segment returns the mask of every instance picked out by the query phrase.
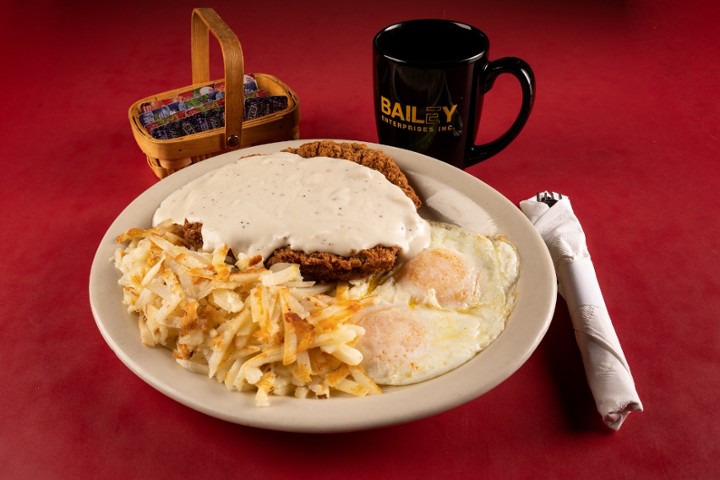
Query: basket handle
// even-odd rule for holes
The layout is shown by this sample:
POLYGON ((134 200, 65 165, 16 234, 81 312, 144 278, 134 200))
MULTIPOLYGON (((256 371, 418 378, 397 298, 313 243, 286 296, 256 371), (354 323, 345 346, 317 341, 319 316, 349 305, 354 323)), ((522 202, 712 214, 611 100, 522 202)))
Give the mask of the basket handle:
POLYGON ((244 111, 244 62, 241 44, 238 38, 235 34, 212 8, 195 8, 192 13, 191 32, 192 83, 194 84, 210 82, 209 39, 209 32, 213 33, 220 45, 223 58, 225 77, 225 130, 224 141, 227 148, 232 149, 240 146, 244 111))

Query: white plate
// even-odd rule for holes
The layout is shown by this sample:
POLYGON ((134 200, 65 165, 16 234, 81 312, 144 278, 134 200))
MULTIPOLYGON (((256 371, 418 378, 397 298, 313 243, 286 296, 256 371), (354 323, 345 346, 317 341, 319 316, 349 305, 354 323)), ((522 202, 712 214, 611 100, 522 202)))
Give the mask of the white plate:
POLYGON ((146 382, 164 394, 191 408, 234 423, 275 430, 303 432, 335 432, 359 430, 408 422, 445 411, 474 399, 492 389, 519 369, 535 349, 546 332, 553 315, 556 298, 556 278, 548 251, 534 228, 518 208, 496 191, 470 174, 431 158, 410 151, 363 142, 370 147, 383 149, 396 160, 422 198, 431 201, 421 211, 423 217, 449 221, 487 234, 495 227, 517 246, 521 260, 517 303, 504 331, 496 341, 466 364, 440 377, 415 385, 385 389, 383 394, 364 398, 334 397, 326 400, 273 397, 271 407, 255 407, 253 393, 231 391, 204 376, 186 371, 174 362, 169 351, 161 348, 149 348, 141 345, 136 318, 128 313, 122 303, 121 289, 117 283, 119 276, 110 260, 117 245, 114 238, 131 227, 150 227, 153 212, 164 198, 178 187, 214 168, 251 153, 270 153, 311 141, 303 140, 258 146, 214 157, 182 170, 162 180, 139 196, 115 220, 100 243, 91 269, 89 289, 91 306, 98 328, 109 345, 125 365, 146 382))

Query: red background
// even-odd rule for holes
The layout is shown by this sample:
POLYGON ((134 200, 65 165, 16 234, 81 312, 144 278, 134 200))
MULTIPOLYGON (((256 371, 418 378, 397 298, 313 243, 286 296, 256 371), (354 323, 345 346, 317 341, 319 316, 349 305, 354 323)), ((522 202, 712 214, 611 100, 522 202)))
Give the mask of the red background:
MULTIPOLYGON (((4 5, 0 17, 4 105, 0 122, 2 174, 0 217, 4 253, 0 254, 0 386, 0 478, 146 478, 151 477, 368 478, 370 474, 394 478, 717 478, 720 473, 720 394, 719 220, 713 208, 720 190, 719 8, 716 1, 592 0, 359 2, 355 8, 336 1, 214 2, 42 2, 29 0, 4 5), (101 338, 90 312, 87 291, 90 265, 98 242, 111 222, 131 200, 156 182, 132 136, 125 112, 136 99, 190 83, 189 16, 195 6, 213 6, 238 35, 244 47, 246 71, 272 73, 291 85, 301 98, 301 138, 340 138, 376 142, 372 108, 371 39, 375 32, 394 21, 432 16, 461 20, 483 29, 491 39, 490 57, 519 56, 532 65, 537 79, 537 98, 531 119, 517 140, 501 154, 468 170, 516 203, 546 188, 569 195, 584 227, 608 307, 634 375, 646 412, 632 414, 618 433, 602 426, 586 384, 565 304, 560 300, 549 332, 527 363, 513 377, 482 397, 446 413, 401 426, 337 435, 286 434, 233 425, 188 409, 152 389, 123 366, 101 338)), ((487 97, 480 138, 489 139, 508 127, 520 98, 514 79, 500 78, 487 97)))

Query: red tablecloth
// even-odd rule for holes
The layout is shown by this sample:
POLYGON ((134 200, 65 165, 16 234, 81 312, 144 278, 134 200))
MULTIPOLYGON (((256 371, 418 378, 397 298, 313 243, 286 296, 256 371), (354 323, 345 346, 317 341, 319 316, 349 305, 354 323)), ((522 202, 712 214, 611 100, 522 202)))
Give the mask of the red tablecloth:
MULTIPOLYGON (((0 39, 3 46, 0 217, 4 254, 0 254, 0 386, 0 478, 222 478, 369 478, 370 474, 393 478, 717 478, 720 473, 720 381, 719 220, 713 208, 720 191, 720 60, 719 8, 716 1, 470 1, 360 2, 353 9, 340 2, 116 2, 41 2, 30 0, 2 6, 0 39), (301 136, 376 141, 372 108, 371 39, 377 30, 397 20, 424 17, 455 18, 481 27, 491 37, 491 57, 520 56, 533 66, 537 79, 537 101, 527 128, 505 152, 468 170, 516 203, 542 189, 570 194, 586 233, 609 310, 633 373, 646 412, 632 414, 618 433, 605 429, 594 409, 564 302, 560 298, 550 330, 528 362, 512 377, 482 397, 440 415, 400 426, 336 435, 289 434, 239 426, 198 413, 157 392, 129 371, 106 345, 94 323, 88 300, 88 274, 96 247, 111 222, 131 200, 156 182, 131 134, 126 109, 139 98, 190 83, 189 24, 191 9, 212 5, 242 40, 247 71, 275 74, 296 89, 302 105, 301 136)), ((487 98, 480 138, 489 138, 506 128, 519 100, 515 80, 500 78, 487 98)))

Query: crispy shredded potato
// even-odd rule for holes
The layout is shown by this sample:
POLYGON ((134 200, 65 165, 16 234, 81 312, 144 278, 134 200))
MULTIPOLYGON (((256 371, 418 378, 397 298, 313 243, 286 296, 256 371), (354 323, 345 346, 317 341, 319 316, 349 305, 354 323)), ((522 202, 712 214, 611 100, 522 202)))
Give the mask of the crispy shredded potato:
POLYGON ((118 280, 123 290, 123 302, 131 313, 137 314, 141 341, 146 345, 169 348, 180 366, 223 383, 229 390, 254 391, 257 406, 268 406, 270 395, 327 398, 339 391, 358 397, 382 392, 360 365, 362 354, 353 346, 365 331, 351 321, 354 314, 362 308, 375 302, 374 297, 352 298, 348 284, 329 285, 303 281, 298 265, 278 264, 266 270, 259 258, 228 257, 228 247, 219 248, 210 253, 194 251, 187 248, 181 234, 181 227, 168 222, 151 229, 132 229, 116 238, 123 245, 116 250, 113 260, 122 277, 118 280), (234 264, 226 263, 233 258, 234 264))

